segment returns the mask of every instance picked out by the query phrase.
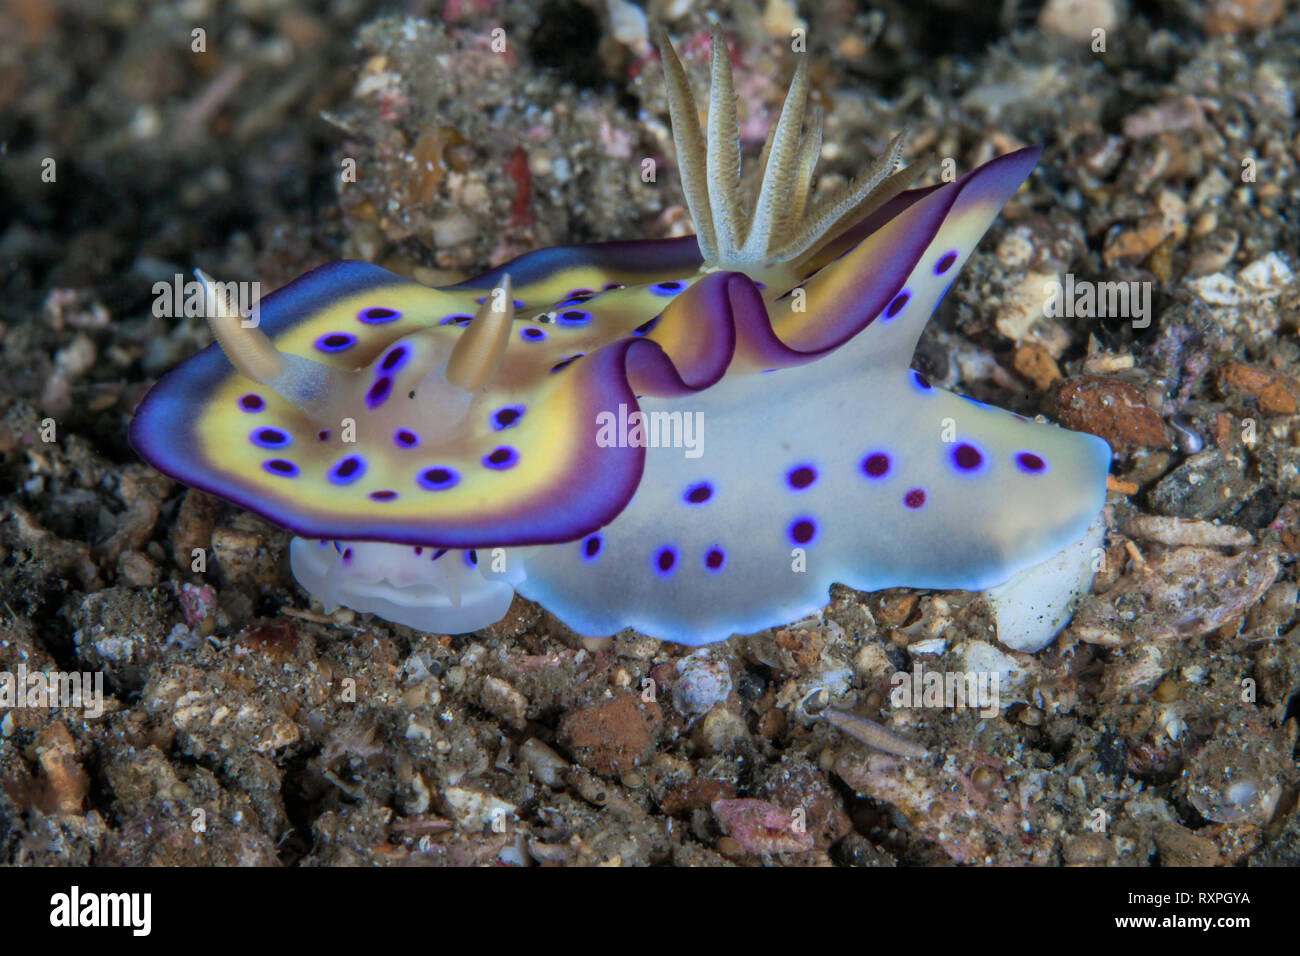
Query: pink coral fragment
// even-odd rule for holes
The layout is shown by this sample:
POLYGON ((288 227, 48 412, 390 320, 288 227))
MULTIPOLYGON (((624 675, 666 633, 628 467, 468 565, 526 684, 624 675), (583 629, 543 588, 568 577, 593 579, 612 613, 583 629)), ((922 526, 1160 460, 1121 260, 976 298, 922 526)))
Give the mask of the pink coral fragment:
POLYGON ((765 801, 751 798, 720 799, 712 803, 713 813, 724 831, 738 842, 744 851, 754 853, 798 853, 810 851, 814 846, 813 837, 802 824, 802 816, 765 801))

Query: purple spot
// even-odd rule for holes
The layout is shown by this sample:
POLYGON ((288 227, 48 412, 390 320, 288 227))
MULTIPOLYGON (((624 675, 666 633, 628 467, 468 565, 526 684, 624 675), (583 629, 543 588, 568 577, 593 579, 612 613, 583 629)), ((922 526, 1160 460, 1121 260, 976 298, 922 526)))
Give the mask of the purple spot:
POLYGON ((482 458, 482 463, 485 467, 496 470, 502 470, 510 468, 517 464, 519 457, 515 449, 509 446, 500 446, 482 458))
POLYGON ((272 474, 283 477, 294 477, 298 475, 299 469, 294 463, 284 459, 271 459, 264 462, 263 466, 265 470, 272 474))
POLYGON ((514 426, 525 412, 525 405, 516 405, 499 408, 490 418, 490 425, 495 430, 502 430, 514 426))
POLYGON ((352 347, 357 341, 355 336, 347 333, 333 332, 320 336, 315 343, 315 348, 320 351, 327 352, 339 352, 352 347))
POLYGON ((353 550, 349 547, 341 552, 342 560, 345 562, 350 562, 353 557, 353 550))
POLYGON ((724 552, 720 547, 716 546, 705 552, 704 559, 704 565, 707 570, 714 572, 720 571, 725 564, 726 557, 724 552))
POLYGON ((688 503, 693 504, 701 504, 709 500, 713 493, 713 488, 709 482, 701 482, 688 487, 683 499, 688 503))
POLYGON ((966 471, 971 471, 979 468, 982 464, 984 459, 982 453, 971 444, 960 444, 953 452, 953 461, 957 468, 966 471))
POLYGON ((398 429, 394 435, 394 440, 397 445, 408 448, 417 446, 419 443, 419 437, 414 433, 405 429, 398 429))
POLYGON ((661 316, 658 315, 643 323, 634 329, 633 334, 639 336, 645 335, 652 331, 659 321, 661 316))
POLYGON ((392 490, 385 489, 370 492, 368 496, 371 500, 378 501, 390 501, 398 497, 397 492, 392 490))
POLYGON ((422 555, 423 551, 423 546, 414 546, 414 553, 417 557, 422 555))
POLYGON ((917 371, 913 370, 911 374, 914 382, 918 389, 922 391, 927 391, 932 390, 932 386, 927 377, 917 371))
POLYGON ((239 404, 242 409, 247 412, 259 412, 265 407, 265 403, 261 397, 253 393, 249 393, 242 396, 239 400, 239 404))
POLYGON ((465 326, 472 320, 473 316, 468 314, 460 313, 446 316, 437 323, 441 326, 452 325, 465 326))
POLYGON ((329 429, 322 429, 317 432, 317 437, 318 441, 328 441, 330 434, 329 429))
POLYGON ((567 309, 557 315, 557 320, 560 324, 572 327, 586 325, 592 320, 592 313, 586 310, 574 309, 567 309))
POLYGON ((1016 457, 1017 463, 1022 470, 1031 473, 1040 473, 1046 469, 1046 463, 1043 458, 1036 454, 1031 452, 1021 452, 1016 457))
POLYGON ((919 509, 926 503, 927 497, 925 490, 921 488, 914 488, 907 491, 902 499, 905 506, 911 509, 919 509))
POLYGON ((887 321, 892 319, 900 313, 910 299, 911 295, 910 291, 904 290, 897 295, 891 302, 884 313, 884 319, 887 321))
POLYGON ((279 448, 287 446, 291 441, 290 436, 281 430, 273 428, 261 428, 250 433, 250 441, 254 444, 266 448, 279 448))
POLYGON ((683 283, 676 281, 667 281, 651 285, 649 289, 654 295, 670 297, 676 295, 683 289, 683 283))
POLYGON ((431 557, 431 561, 436 561, 446 554, 449 550, 445 548, 439 548, 431 557))
POLYGON ((603 285, 603 291, 608 291, 615 290, 623 288, 623 284, 612 282, 608 282, 603 285))
POLYGON ((401 313, 393 309, 385 307, 370 307, 359 311, 358 316, 359 321, 366 324, 382 324, 397 320, 401 317, 401 313))
POLYGON ((566 301, 571 300, 584 300, 590 298, 595 294, 593 290, 585 288, 577 288, 569 291, 566 297, 566 301))
POLYGON ((788 484, 794 489, 799 490, 807 489, 816 479, 818 473, 811 465, 799 465, 789 471, 786 476, 788 484))
POLYGON ((584 560, 589 561, 593 560, 599 554, 602 544, 602 538, 598 535, 591 535, 582 543, 582 556, 584 560))
POLYGON ((350 484, 360 478, 365 472, 366 468, 364 459, 356 455, 352 455, 342 459, 333 466, 328 473, 328 478, 333 484, 344 485, 350 484))
POLYGON ((463 553, 463 558, 466 565, 470 567, 476 567, 478 562, 477 554, 475 550, 469 550, 464 552, 463 553))
POLYGON ((408 356, 408 350, 403 346, 398 346, 390 351, 384 358, 381 363, 380 368, 385 371, 392 371, 404 363, 408 356))
POLYGON ((935 267, 934 271, 936 275, 941 275, 948 271, 956 261, 958 254, 956 251, 950 251, 942 256, 938 261, 935 267))
POLYGON ((585 355, 585 353, 579 353, 562 360, 554 365, 550 370, 552 374, 556 373, 561 371, 585 355))
POLYGON ((811 518, 803 517, 794 521, 789 528, 789 533, 791 540, 800 545, 810 542, 816 535, 816 524, 811 518))
POLYGON ((520 332, 520 337, 525 341, 534 342, 546 339, 546 334, 543 330, 533 327, 525 327, 520 332))
POLYGON ((459 480, 459 476, 453 469, 446 467, 431 467, 421 472, 417 477, 417 483, 423 488, 436 491, 445 490, 455 486, 459 480))
POLYGON ((372 385, 365 396, 365 400, 367 407, 374 408, 381 404, 389 396, 392 385, 392 379, 386 376, 377 379, 372 385))
POLYGON ((886 475, 890 468, 890 459, 887 454, 876 452, 865 457, 861 464, 863 472, 870 478, 877 479, 886 475))
POLYGON ((677 553, 676 549, 670 546, 664 546, 654 555, 652 566, 660 575, 668 575, 674 568, 677 558, 677 553))

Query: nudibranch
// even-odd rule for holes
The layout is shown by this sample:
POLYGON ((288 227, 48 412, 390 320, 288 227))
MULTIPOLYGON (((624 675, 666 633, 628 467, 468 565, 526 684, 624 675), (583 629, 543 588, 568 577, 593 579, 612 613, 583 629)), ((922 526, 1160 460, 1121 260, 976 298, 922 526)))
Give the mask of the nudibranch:
POLYGON ((430 289, 369 264, 345 261, 319 267, 265 298, 254 322, 238 314, 208 277, 208 318, 217 341, 164 376, 141 402, 129 430, 134 448, 160 471, 292 529, 291 562, 296 579, 328 609, 342 604, 428 631, 460 634, 504 616, 515 592, 542 605, 582 636, 604 636, 630 626, 660 639, 696 645, 787 623, 825 607, 833 581, 866 591, 895 586, 979 590, 998 584, 1079 542, 1104 504, 1110 450, 1102 440, 1033 421, 938 389, 908 366, 923 327, 983 233, 1032 170, 1040 151, 1028 148, 999 157, 952 182, 918 189, 899 164, 900 140, 859 180, 819 200, 811 184, 821 145, 821 115, 807 108, 807 61, 801 61, 753 176, 742 175, 735 96, 725 42, 714 29, 706 126, 671 42, 659 36, 680 177, 697 235, 680 239, 612 242, 541 250, 454 286, 430 289))

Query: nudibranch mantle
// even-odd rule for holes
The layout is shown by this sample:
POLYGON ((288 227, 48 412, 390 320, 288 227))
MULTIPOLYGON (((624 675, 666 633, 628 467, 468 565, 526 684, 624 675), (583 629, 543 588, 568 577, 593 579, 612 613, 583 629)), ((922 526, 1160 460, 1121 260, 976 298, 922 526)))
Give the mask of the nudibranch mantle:
POLYGON ((707 137, 671 43, 661 40, 683 185, 698 237, 543 249, 455 286, 433 290, 362 262, 326 264, 264 299, 255 327, 231 311, 209 279, 208 317, 218 341, 164 376, 138 407, 129 436, 139 453, 163 472, 298 532, 290 555, 297 580, 328 607, 344 604, 427 630, 464 633, 497 620, 517 589, 587 636, 606 635, 630 626, 660 638, 696 645, 788 622, 824 606, 832 581, 867 590, 896 586, 984 589, 1051 557, 1080 539, 1103 504, 1110 449, 1100 439, 1035 423, 937 389, 907 367, 924 325, 985 230, 1034 167, 1038 150, 1015 151, 941 186, 906 190, 913 174, 897 170, 899 140, 864 179, 816 204, 808 199, 820 142, 820 116, 803 110, 808 84, 802 63, 760 160, 761 181, 742 177, 729 62, 715 32, 707 137), (697 448, 649 447, 623 433, 641 416, 671 424, 698 422, 697 448), (610 419, 620 422, 620 441, 606 440, 610 419))

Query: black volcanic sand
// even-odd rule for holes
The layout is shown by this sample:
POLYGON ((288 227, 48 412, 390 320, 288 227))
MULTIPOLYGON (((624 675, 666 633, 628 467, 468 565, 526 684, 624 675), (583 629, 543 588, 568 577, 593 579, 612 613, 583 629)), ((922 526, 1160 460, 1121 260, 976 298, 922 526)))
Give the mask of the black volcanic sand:
MULTIPOLYGON (((1041 654, 1017 657, 1000 713, 892 707, 889 680, 896 671, 957 669, 992 647, 987 612, 970 594, 834 589, 823 616, 695 652, 629 632, 591 646, 521 599, 502 622, 474 636, 427 635, 350 611, 324 616, 290 578, 286 532, 162 477, 134 456, 124 437, 133 406, 162 373, 211 340, 202 318, 154 316, 154 285, 198 269, 272 289, 325 260, 360 257, 436 285, 557 242, 678 235, 690 229, 673 165, 659 64, 641 48, 635 19, 609 24, 604 3, 432 2, 426 20, 380 19, 376 3, 177 3, 10 0, 0 7, 0 672, 85 671, 104 675, 104 715, 63 707, 0 708, 0 862, 22 864, 487 864, 495 861, 582 864, 1298 864, 1296 554, 1300 547, 1298 232, 1300 17, 1248 2, 1243 20, 1221 3, 1089 4, 1074 18, 1047 7, 1009 22, 960 0, 886 4, 879 19, 843 0, 821 3, 806 25, 815 97, 827 110, 823 186, 860 170, 904 126, 925 183, 1025 144, 1046 146, 1037 171, 990 231, 929 327, 914 364, 939 384, 1005 408, 1102 434, 1116 450, 1105 560, 1071 628, 1041 654), (1070 275, 1077 281, 1150 283, 1150 319, 1042 315, 1042 286, 1070 275), (931 752, 923 761, 875 755, 809 711, 824 703, 878 721, 931 752), (1107 23, 1104 53, 1090 48, 1095 23, 1107 23), (657 161, 655 182, 641 180, 642 159, 657 161)), ((754 157, 793 66, 791 9, 778 2, 716 4, 733 46, 747 157, 754 157)), ((656 2, 700 84, 708 50, 701 2, 656 2)))

